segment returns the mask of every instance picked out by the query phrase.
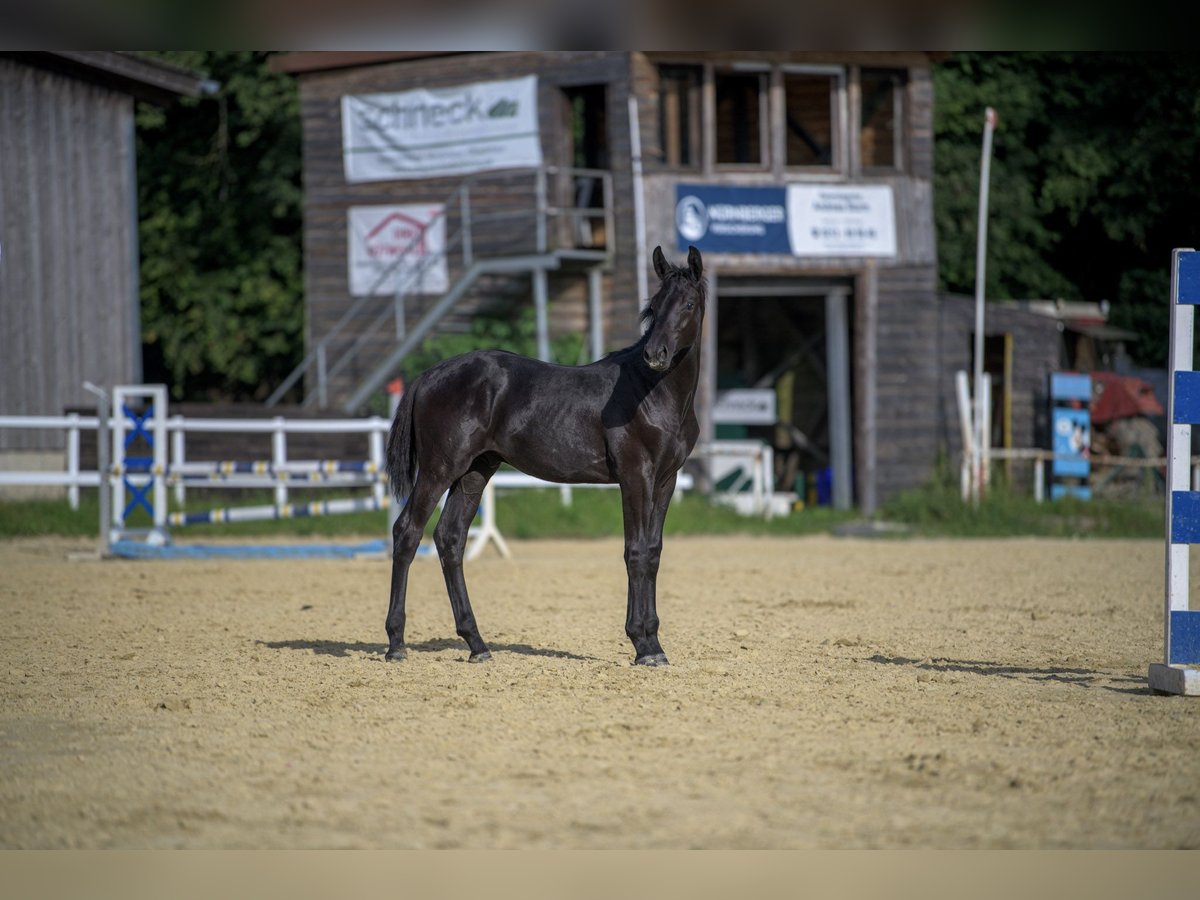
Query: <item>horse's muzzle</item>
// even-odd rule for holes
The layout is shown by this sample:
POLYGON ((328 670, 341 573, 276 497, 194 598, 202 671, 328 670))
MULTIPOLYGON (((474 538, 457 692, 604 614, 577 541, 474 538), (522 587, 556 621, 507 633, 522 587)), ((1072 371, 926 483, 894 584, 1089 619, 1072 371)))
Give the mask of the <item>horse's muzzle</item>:
POLYGON ((668 368, 670 360, 670 356, 665 346, 653 351, 647 347, 644 351, 644 360, 651 369, 657 371, 664 371, 668 368))

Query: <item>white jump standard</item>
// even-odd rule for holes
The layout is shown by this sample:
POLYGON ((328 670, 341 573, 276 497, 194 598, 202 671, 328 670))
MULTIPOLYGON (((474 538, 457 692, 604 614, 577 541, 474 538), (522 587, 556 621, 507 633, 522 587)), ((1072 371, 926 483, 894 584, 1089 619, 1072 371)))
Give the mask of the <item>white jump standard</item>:
POLYGON ((1200 372, 1194 371, 1194 308, 1200 304, 1200 253, 1190 249, 1177 249, 1173 251, 1171 280, 1170 371, 1168 417, 1166 515, 1167 542, 1166 547, 1164 640, 1165 662, 1149 666, 1149 681, 1151 689, 1163 693, 1200 695, 1200 609, 1191 609, 1189 595, 1189 553, 1191 544, 1200 543, 1200 491, 1190 490, 1191 426, 1200 423, 1200 372))

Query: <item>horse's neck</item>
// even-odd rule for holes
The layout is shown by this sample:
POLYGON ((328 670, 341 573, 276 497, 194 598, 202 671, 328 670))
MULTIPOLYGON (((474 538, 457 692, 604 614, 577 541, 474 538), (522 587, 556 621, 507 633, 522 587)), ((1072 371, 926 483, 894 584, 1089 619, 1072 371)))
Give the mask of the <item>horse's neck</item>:
POLYGON ((637 367, 641 376, 646 382, 645 392, 649 394, 653 392, 664 398, 668 395, 678 400, 678 413, 681 421, 686 420, 690 414, 694 414, 694 400, 698 385, 700 373, 700 348, 698 343, 690 348, 678 365, 665 374, 653 373, 641 361, 640 351, 626 363, 637 367))

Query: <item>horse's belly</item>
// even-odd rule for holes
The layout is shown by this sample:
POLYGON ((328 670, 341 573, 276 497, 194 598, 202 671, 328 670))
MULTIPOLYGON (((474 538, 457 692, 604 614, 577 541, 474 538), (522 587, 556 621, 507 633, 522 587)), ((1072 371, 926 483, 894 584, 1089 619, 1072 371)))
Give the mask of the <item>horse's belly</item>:
POLYGON ((611 482, 606 457, 572 452, 525 454, 518 451, 501 452, 506 461, 527 474, 548 481, 559 483, 582 483, 601 484, 611 482))

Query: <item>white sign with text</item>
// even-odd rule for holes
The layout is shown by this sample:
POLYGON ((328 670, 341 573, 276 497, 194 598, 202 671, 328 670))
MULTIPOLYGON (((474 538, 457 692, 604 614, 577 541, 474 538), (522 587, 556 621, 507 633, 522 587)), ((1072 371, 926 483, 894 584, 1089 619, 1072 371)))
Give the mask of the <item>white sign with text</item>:
POLYGON ((788 222, 789 238, 793 254, 800 256, 838 257, 842 256, 891 257, 897 254, 894 206, 892 187, 885 185, 835 186, 810 185, 789 185, 787 189, 788 222))
POLYGON ((440 177, 504 168, 541 166, 542 161, 537 108, 537 76, 395 93, 342 97, 343 156, 346 181, 353 182, 440 177))

